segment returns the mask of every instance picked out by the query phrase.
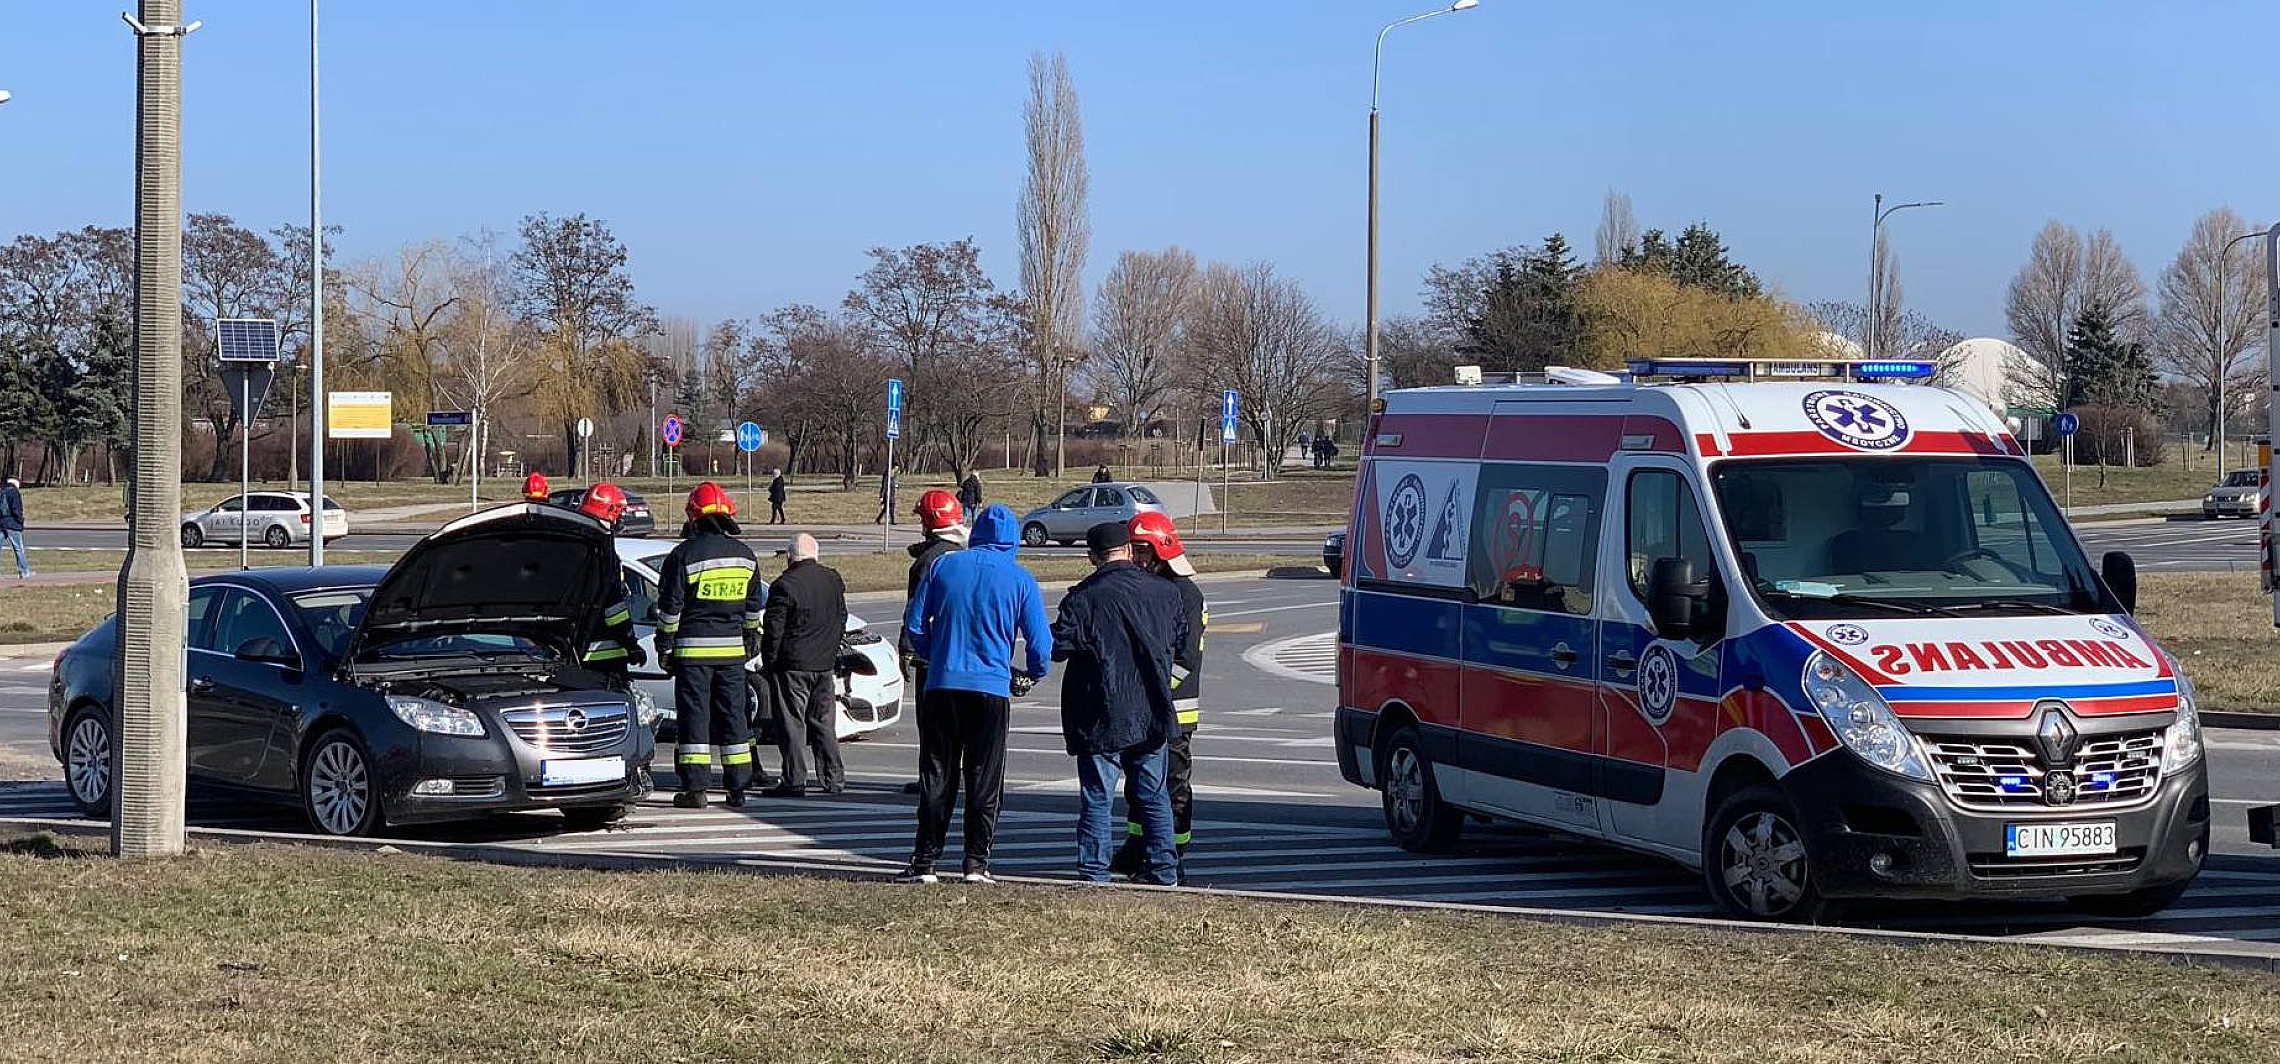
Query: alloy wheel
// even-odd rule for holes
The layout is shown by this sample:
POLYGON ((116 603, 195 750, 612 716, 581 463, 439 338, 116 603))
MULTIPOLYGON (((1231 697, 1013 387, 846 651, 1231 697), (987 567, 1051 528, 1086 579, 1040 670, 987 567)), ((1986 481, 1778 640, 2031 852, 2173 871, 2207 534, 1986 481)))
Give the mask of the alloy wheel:
POLYGON ((1423 767, 1415 751, 1405 745, 1393 750, 1388 764, 1386 788, 1390 813, 1398 830, 1404 833, 1413 832, 1424 817, 1424 788, 1423 767))
POLYGON ((112 746, 108 728, 93 713, 81 717, 72 729, 67 741, 66 752, 67 779, 74 795, 83 806, 98 806, 109 802, 112 771, 112 746))
POLYGON ((1803 899, 1808 887, 1807 853, 1797 830, 1778 814, 1760 809, 1740 817, 1722 838, 1720 867, 1723 881, 1732 897, 1756 916, 1773 917, 1787 913, 1803 899))
POLYGON ((312 813, 322 827, 332 834, 352 834, 365 822, 372 797, 369 772, 361 755, 352 744, 344 740, 335 740, 326 744, 316 755, 309 772, 309 801, 312 813))

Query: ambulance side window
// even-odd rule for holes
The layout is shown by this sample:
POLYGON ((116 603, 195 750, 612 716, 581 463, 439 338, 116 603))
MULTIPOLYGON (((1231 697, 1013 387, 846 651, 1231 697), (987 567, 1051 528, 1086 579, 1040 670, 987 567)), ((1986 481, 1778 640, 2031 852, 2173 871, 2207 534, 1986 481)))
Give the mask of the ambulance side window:
POLYGON ((1476 510, 1470 571, 1472 586, 1482 604, 1588 616, 1592 608, 1597 531, 1605 474, 1595 470, 1515 465, 1485 465, 1475 497, 1476 510))
POLYGON ((1692 562, 1698 579, 1715 574, 1715 564, 1692 489, 1677 473, 1665 470, 1646 470, 1632 474, 1627 490, 1626 539, 1627 576, 1634 594, 1644 602, 1648 572, 1656 559, 1680 556, 1692 562))

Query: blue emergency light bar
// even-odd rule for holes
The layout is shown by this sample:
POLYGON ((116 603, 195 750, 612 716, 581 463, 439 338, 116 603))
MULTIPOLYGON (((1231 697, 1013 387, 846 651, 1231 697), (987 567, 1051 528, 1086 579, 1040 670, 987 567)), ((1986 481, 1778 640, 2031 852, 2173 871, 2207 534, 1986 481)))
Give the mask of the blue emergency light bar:
POLYGON ((1635 360, 1628 363, 1629 370, 1634 376, 1693 377, 1728 376, 1745 377, 1750 374, 1750 363, 1739 360, 1635 360))
POLYGON ((1697 358, 1693 359, 1634 359, 1627 364, 1631 375, 1640 378, 1656 377, 1681 379, 1734 378, 1755 381, 1778 380, 1918 380, 1932 377, 1937 372, 1934 362, 1913 360, 1886 360, 1864 361, 1842 360, 1782 360, 1697 358))
POLYGON ((1862 380, 1895 379, 1920 379, 1932 377, 1937 369, 1934 363, 1926 361, 1865 361, 1851 363, 1853 375, 1862 380))

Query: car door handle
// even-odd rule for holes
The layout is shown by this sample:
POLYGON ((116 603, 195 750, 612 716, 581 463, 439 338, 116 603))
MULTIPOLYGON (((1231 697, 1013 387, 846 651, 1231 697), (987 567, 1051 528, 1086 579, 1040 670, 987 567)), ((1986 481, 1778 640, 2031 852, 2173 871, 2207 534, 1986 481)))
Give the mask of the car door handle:
POLYGON ((1562 641, 1554 645, 1549 652, 1549 656, 1555 665, 1563 670, 1573 665, 1578 660, 1579 654, 1562 641))
POLYGON ((214 681, 206 677, 196 677, 189 682, 188 687, 190 691, 198 693, 210 692, 215 686, 214 681))
POLYGON ((1605 659, 1608 666, 1615 671, 1621 673, 1626 673, 1634 671, 1638 663, 1636 658, 1627 652, 1618 652, 1605 659))

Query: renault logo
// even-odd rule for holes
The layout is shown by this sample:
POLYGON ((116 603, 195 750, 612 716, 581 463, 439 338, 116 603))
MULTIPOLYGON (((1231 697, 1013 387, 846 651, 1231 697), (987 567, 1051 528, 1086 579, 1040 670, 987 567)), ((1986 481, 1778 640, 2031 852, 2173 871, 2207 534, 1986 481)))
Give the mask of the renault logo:
POLYGON ((2081 736, 2063 703, 2055 701, 2047 701, 2040 704, 2041 716, 2035 735, 2044 763, 2052 767, 2061 767, 2072 763, 2080 746, 2081 736))
POLYGON ((573 708, 568 710, 564 718, 564 729, 572 734, 582 733, 587 727, 588 719, 582 710, 573 708))

